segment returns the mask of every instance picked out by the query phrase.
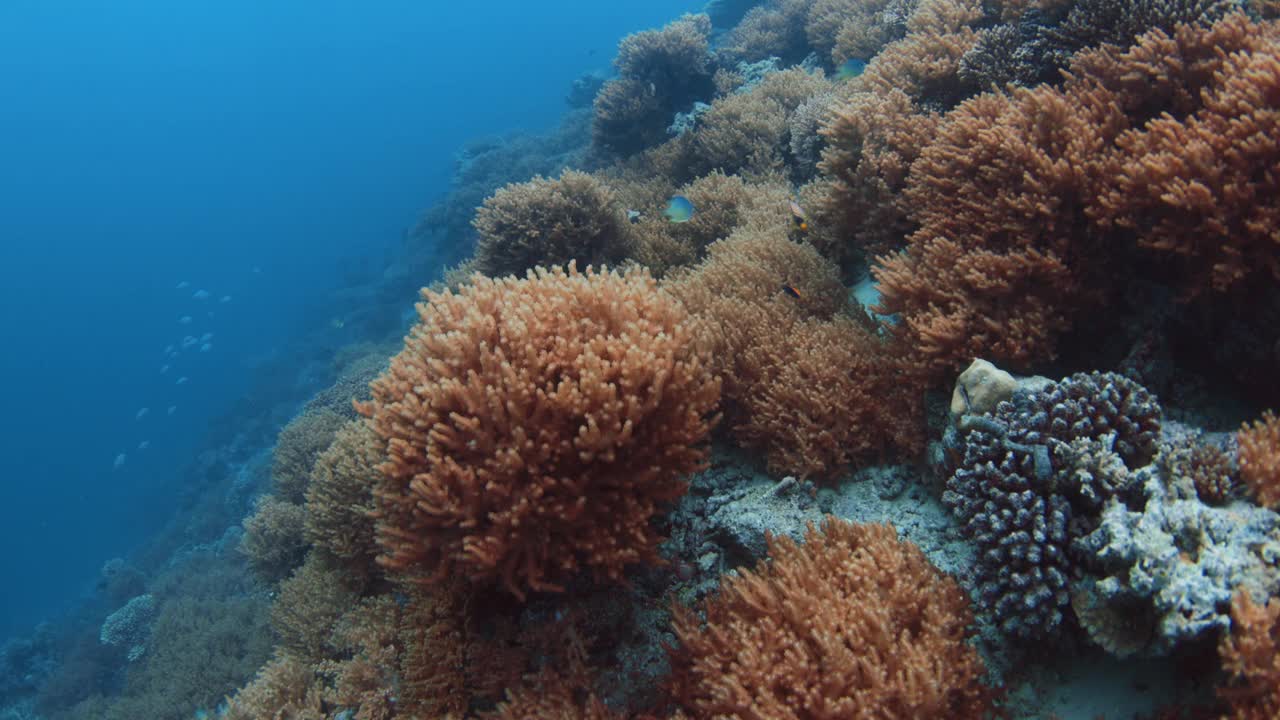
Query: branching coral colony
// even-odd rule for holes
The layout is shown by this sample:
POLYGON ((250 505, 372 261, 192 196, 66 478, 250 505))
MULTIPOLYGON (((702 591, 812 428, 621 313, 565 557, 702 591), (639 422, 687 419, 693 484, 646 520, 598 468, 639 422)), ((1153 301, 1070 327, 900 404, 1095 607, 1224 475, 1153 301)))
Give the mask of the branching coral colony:
POLYGON ((1272 3, 1214 2, 772 0, 716 3, 711 16, 691 16, 627 37, 595 102, 591 166, 499 189, 477 212, 476 274, 423 297, 416 324, 353 421, 330 416, 301 419, 281 436, 276 491, 246 523, 245 552, 276 592, 277 656, 230 702, 230 717, 353 718, 493 717, 952 718, 989 716, 1000 702, 973 641, 975 616, 985 623, 988 660, 1046 642, 1062 657, 1091 645, 1116 657, 1221 654, 1220 711, 1239 718, 1275 717, 1280 688, 1275 661, 1280 572, 1280 421, 1264 407, 1280 405, 1278 327, 1254 308, 1280 308, 1280 31, 1272 3), (755 567, 713 579, 732 566, 706 514, 750 493, 730 484, 686 496, 687 478, 707 466, 710 432, 722 413, 724 438, 761 457, 775 478, 822 479, 825 493, 841 493, 848 472, 889 460, 925 466, 927 439, 946 432, 929 457, 944 484, 917 488, 946 507, 972 561, 950 561, 959 583, 890 526, 827 518, 820 528, 779 527, 755 567), (1188 430, 1187 387, 1247 397, 1261 407, 1236 412, 1237 436, 1188 430), (948 423, 925 402, 976 357, 1065 379, 1014 378, 989 366, 960 380, 948 423), (695 206, 687 222, 673 223, 661 210, 673 193, 695 206), (846 287, 871 271, 880 301, 846 287), (1221 326, 1243 328, 1204 351, 1221 326), (668 664, 653 653, 674 630, 668 664), (1178 384, 1186 365, 1206 379, 1178 384), (579 271, 572 261, 625 267, 579 271), (1057 355, 1076 375, 1044 364, 1057 355))

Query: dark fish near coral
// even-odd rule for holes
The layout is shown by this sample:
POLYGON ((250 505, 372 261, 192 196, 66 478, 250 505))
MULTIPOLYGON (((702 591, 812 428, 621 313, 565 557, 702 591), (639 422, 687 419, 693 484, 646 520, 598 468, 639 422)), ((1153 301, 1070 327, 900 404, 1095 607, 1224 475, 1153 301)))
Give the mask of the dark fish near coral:
POLYGON ((836 73, 836 79, 840 81, 846 81, 860 76, 866 68, 867 64, 865 60, 857 58, 849 58, 841 64, 836 73))
POLYGON ((800 299, 802 297, 799 291, 793 286, 789 284, 783 284, 781 287, 782 291, 789 296, 796 299, 800 299))
POLYGON ((693 215, 695 209, 692 203, 685 197, 681 195, 675 195, 670 200, 667 207, 664 211, 664 215, 673 223, 679 223, 688 222, 693 215))
POLYGON ((805 213, 802 207, 796 201, 789 201, 789 208, 796 226, 802 231, 807 231, 807 221, 805 213))

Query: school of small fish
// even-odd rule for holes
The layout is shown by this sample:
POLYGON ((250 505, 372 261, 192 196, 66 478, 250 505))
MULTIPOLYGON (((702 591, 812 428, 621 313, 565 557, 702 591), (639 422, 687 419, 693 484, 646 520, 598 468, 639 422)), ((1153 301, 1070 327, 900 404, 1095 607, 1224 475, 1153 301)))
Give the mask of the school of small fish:
MULTIPOLYGON (((184 351, 193 349, 199 353, 211 353, 214 349, 214 332, 206 331, 198 334, 194 331, 165 346, 162 351, 163 360, 158 366, 160 375, 166 375, 180 365, 184 351)), ((190 292, 190 300, 207 307, 212 304, 227 305, 234 299, 229 293, 218 296, 203 288, 192 289, 192 282, 181 280, 175 284, 175 291, 190 292)), ((138 427, 145 427, 153 416, 150 407, 145 406, 137 409, 134 414, 134 420, 138 427)), ((200 312, 177 315, 177 324, 181 326, 192 326, 204 321, 196 319, 200 312)), ((113 470, 119 470, 127 464, 129 453, 122 450, 114 458, 112 464, 113 470)), ((189 384, 192 380, 186 375, 179 375, 168 387, 175 388, 189 384)), ((151 447, 151 439, 141 439, 136 444, 134 452, 143 452, 151 447)), ((179 406, 175 402, 166 406, 164 418, 175 416, 179 406)), ((205 310, 204 317, 211 320, 216 316, 212 310, 205 310)), ((262 268, 254 266, 250 271, 254 274, 261 274, 262 268)))

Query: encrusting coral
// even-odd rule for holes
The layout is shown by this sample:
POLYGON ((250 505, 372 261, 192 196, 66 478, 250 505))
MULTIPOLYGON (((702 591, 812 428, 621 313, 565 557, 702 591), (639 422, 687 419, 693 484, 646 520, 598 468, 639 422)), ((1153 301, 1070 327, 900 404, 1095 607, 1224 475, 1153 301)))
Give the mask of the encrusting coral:
POLYGON ((375 492, 383 566, 400 576, 441 578, 456 574, 478 583, 495 582, 520 598, 528 591, 557 590, 581 569, 590 569, 598 579, 619 581, 626 565, 656 562, 659 537, 649 521, 686 490, 682 476, 701 467, 721 387, 704 353, 696 347, 685 310, 644 272, 578 272, 571 264, 568 271, 539 269, 524 279, 479 277, 457 293, 424 291, 419 319, 387 373, 373 382, 373 400, 359 407, 384 442, 388 459, 378 467, 383 478, 375 492))
POLYGON ((560 177, 553 179, 539 177, 527 182, 505 186, 486 199, 477 212, 473 223, 478 235, 475 259, 477 270, 490 276, 519 275, 536 266, 553 266, 575 261, 585 264, 619 262, 627 256, 630 244, 629 228, 622 211, 610 190, 590 174, 566 170, 560 177))
POLYGON ((1237 434, 1240 475, 1250 491, 1260 504, 1270 507, 1280 506, 1280 418, 1268 410, 1259 420, 1251 424, 1246 423, 1237 434))
POLYGON ((784 536, 768 538, 769 558, 750 570, 722 577, 720 593, 705 604, 705 624, 688 610, 677 607, 674 626, 680 645, 672 654, 672 696, 691 718, 770 718, 774 720, 832 718, 981 718, 990 708, 991 693, 983 684, 985 669, 977 652, 968 642, 972 617, 966 596, 957 583, 932 565, 915 545, 899 540, 893 526, 876 524, 857 525, 828 516, 820 532, 810 524, 803 546, 784 536))

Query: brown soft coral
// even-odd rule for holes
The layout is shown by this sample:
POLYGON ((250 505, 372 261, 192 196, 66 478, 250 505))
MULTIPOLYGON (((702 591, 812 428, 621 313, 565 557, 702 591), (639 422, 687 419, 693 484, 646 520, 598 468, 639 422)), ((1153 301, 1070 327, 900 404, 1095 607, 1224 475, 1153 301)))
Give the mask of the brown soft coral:
POLYGON ((838 66, 848 58, 871 58, 888 42, 900 38, 905 31, 905 13, 890 7, 892 0, 815 0, 808 14, 805 29, 811 47, 827 65, 838 66))
POLYGON ((594 694, 580 700, 579 693, 573 684, 550 672, 543 672, 522 688, 509 690, 505 701, 500 704, 493 713, 483 715, 488 720, 530 720, 535 718, 539 720, 624 720, 627 716, 608 708, 594 694))
POLYGON ((331 644, 331 628, 358 598, 359 579, 348 577, 343 568, 335 566, 318 553, 312 552, 307 559, 289 578, 282 582, 272 607, 271 622, 280 639, 280 645, 297 657, 315 663, 332 653, 331 644))
POLYGON ((1269 507, 1280 505, 1280 418, 1269 411, 1251 425, 1246 423, 1237 434, 1240 475, 1253 495, 1260 504, 1269 507))
POLYGON ((1237 15, 1208 32, 1183 26, 1171 38, 1158 31, 1145 37, 1128 62, 1129 81, 1169 77, 1169 67, 1180 67, 1186 77, 1174 77, 1173 91, 1186 93, 1195 112, 1184 118, 1166 114, 1120 135, 1103 173, 1112 179, 1100 194, 1093 215, 1105 226, 1115 225, 1136 232, 1141 245, 1178 258, 1191 292, 1210 287, 1220 291, 1233 288, 1252 276, 1262 275, 1261 282, 1280 281, 1280 165, 1280 33, 1274 25, 1252 24, 1237 15), (1145 51, 1158 70, 1144 72, 1138 62, 1145 51), (1209 47, 1221 54, 1208 56, 1209 47))
POLYGON ((1224 669, 1230 678, 1229 684, 1219 690, 1219 695, 1230 704, 1230 714, 1225 716, 1234 720, 1273 720, 1280 715, 1280 599, 1272 598, 1264 606, 1256 604, 1246 592, 1238 592, 1232 600, 1232 628, 1230 634, 1224 636, 1219 645, 1219 651, 1224 669))
POLYGON ((417 323, 387 373, 373 383, 373 399, 361 409, 386 445, 388 460, 378 467, 384 478, 376 492, 384 566, 409 577, 462 575, 477 583, 497 582, 520 598, 529 590, 554 590, 584 567, 603 580, 619 581, 627 564, 657 561, 658 535, 649 521, 686 489, 680 477, 701 467, 720 381, 709 373, 707 356, 696 349, 684 309, 645 273, 580 272, 539 269, 524 279, 477 279, 457 293, 425 291, 417 323))
POLYGON ((617 202, 609 188, 589 174, 570 170, 555 179, 537 177, 527 182, 507 185, 491 195, 477 211, 473 224, 479 235, 475 257, 477 269, 490 276, 519 275, 536 266, 562 265, 571 261, 586 263, 612 263, 621 261, 627 254, 630 243, 629 227, 617 202))
POLYGON ((1082 307, 1088 295, 1080 274, 1091 259, 1080 235, 1090 180, 1089 160, 1103 149, 1097 126, 1106 119, 1110 105, 1078 102, 1049 87, 1003 95, 986 95, 971 99, 946 117, 935 140, 915 162, 905 195, 921 227, 911 236, 906 254, 880 258, 881 266, 873 270, 882 291, 881 312, 901 314, 901 321, 893 330, 926 374, 938 376, 981 356, 1020 366, 1052 354, 1056 338, 1068 327, 1065 309, 1082 307))
POLYGON ((777 335, 761 338, 744 349, 742 363, 750 373, 769 378, 741 398, 748 419, 734 427, 737 438, 746 445, 766 448, 768 466, 773 473, 831 478, 849 469, 889 457, 911 457, 924 447, 923 390, 905 373, 867 324, 843 315, 826 321, 808 319, 788 326, 784 321, 770 325, 777 335))
POLYGON ((672 694, 692 718, 770 718, 774 720, 832 718, 980 718, 990 707, 990 691, 981 684, 984 668, 978 653, 968 642, 972 617, 966 596, 957 583, 933 566, 915 545, 899 540, 892 525, 855 525, 829 516, 820 532, 810 526, 803 547, 786 537, 769 537, 769 558, 750 570, 722 578, 719 596, 707 602, 705 628, 690 611, 676 608, 675 631, 681 645, 673 654, 672 694))
MULTIPOLYGON (((876 274, 882 284, 884 310, 903 316, 895 331, 928 374, 953 369, 980 355, 1021 366, 1054 355, 1058 337, 1084 313, 1126 284, 1134 266, 1134 245, 1198 256, 1209 251, 1218 262, 1218 279, 1229 282, 1243 257, 1262 268, 1277 261, 1274 228, 1260 225, 1276 212, 1275 195, 1259 194, 1274 181, 1277 144, 1266 136, 1249 134, 1271 123, 1263 98, 1273 85, 1274 58, 1248 50, 1274 37, 1275 29, 1234 15, 1210 27, 1183 27, 1172 37, 1153 30, 1129 50, 1106 48, 1081 54, 1072 64, 1072 75, 1061 89, 1044 86, 970 99, 944 118, 935 141, 913 162, 905 196, 918 226, 904 255, 884 259, 876 274), (1185 244, 1178 229, 1145 227, 1164 220, 1217 236, 1215 250, 1185 244), (1212 127, 1221 131, 1211 142, 1174 129, 1212 127), (1216 103, 1226 96, 1241 100, 1230 121, 1216 103), (1161 210, 1150 203, 1178 205, 1181 196, 1189 207, 1161 210), (1228 76, 1228 65, 1253 72, 1228 76)), ((1201 283, 1193 275, 1178 282, 1192 292, 1201 283)))
MULTIPOLYGON (((908 35, 887 45, 871 59, 863 74, 853 81, 856 90, 883 93, 896 89, 906 94, 915 102, 930 109, 943 110, 953 106, 972 93, 972 89, 959 81, 960 59, 978 43, 979 35, 970 25, 982 17, 980 4, 971 0, 923 0, 907 20, 908 35)), ((855 50, 844 49, 838 45, 835 51, 836 57, 863 57, 855 50)))
POLYGON ((289 718, 293 720, 329 720, 323 695, 323 688, 311 666, 285 653, 280 653, 263 667, 256 678, 229 700, 224 717, 228 720, 261 720, 265 718, 289 718))

